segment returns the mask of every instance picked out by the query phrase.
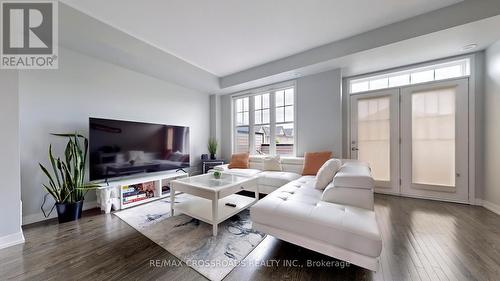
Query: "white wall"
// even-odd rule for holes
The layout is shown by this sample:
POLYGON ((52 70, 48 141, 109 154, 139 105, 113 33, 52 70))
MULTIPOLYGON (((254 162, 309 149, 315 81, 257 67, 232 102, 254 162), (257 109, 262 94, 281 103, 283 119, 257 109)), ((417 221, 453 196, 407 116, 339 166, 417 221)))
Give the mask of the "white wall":
MULTIPOLYGON (((47 149, 51 142, 57 152, 63 149, 65 141, 48 135, 54 132, 78 132, 88 135, 88 120, 89 116, 117 119, 190 126, 190 148, 192 166, 198 162, 199 155, 206 152, 206 145, 209 134, 209 98, 207 94, 188 89, 93 58, 61 47, 59 69, 51 71, 24 71, 19 76, 21 155, 21 177, 23 208, 23 224, 43 219, 40 209, 44 192, 40 184, 46 181, 38 166, 38 162, 47 163, 47 149)), ((95 202, 95 194, 89 193, 86 199, 87 204, 95 202)), ((47 207, 54 203, 50 201, 47 207)))
POLYGON ((485 62, 486 66, 485 77, 484 116, 484 129, 485 133, 484 144, 484 183, 483 198, 485 206, 500 212, 500 123, 500 40, 487 49, 485 53, 485 62))
MULTIPOLYGON (((341 71, 338 69, 303 77, 296 79, 297 107, 297 118, 296 122, 297 142, 297 156, 303 156, 304 153, 310 151, 332 151, 336 157, 341 157, 342 153, 342 134, 341 79, 341 71)), ((231 95, 225 95, 221 97, 220 105, 221 111, 221 142, 222 154, 225 159, 229 159, 231 155, 231 129, 231 95)))
POLYGON ((24 240, 21 229, 21 211, 20 174, 19 133, 19 111, 18 88, 18 72, 14 71, 0 70, 0 83, 1 87, 0 96, 0 158, 0 177, 2 181, 0 188, 0 248, 24 242, 24 240))

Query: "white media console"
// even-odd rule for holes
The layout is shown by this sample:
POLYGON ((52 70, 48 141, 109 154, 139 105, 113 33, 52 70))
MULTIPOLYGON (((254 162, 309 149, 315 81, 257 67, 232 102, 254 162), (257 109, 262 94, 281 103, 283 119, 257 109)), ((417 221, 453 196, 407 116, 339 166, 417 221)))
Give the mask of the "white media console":
POLYGON ((175 172, 166 172, 134 177, 118 180, 110 181, 106 183, 101 183, 97 190, 97 200, 101 210, 108 214, 112 210, 120 210, 160 199, 164 197, 170 196, 170 189, 164 189, 161 187, 168 187, 171 181, 177 179, 188 177, 188 173, 179 171, 175 172), (139 200, 127 200, 127 198, 123 195, 128 192, 131 186, 139 185, 145 183, 151 183, 154 185, 148 194, 149 197, 135 198, 139 200))

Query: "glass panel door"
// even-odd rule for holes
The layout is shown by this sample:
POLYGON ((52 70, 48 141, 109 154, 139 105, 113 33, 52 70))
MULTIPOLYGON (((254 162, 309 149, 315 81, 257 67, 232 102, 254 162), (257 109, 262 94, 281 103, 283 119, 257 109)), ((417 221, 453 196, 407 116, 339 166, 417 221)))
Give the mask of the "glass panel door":
POLYGON ((399 134, 399 115, 398 111, 399 99, 399 90, 386 90, 378 92, 374 92, 366 94, 355 95, 351 97, 351 158, 361 160, 369 163, 372 170, 372 174, 376 182, 376 189, 378 192, 393 193, 399 193, 399 142, 398 138, 399 134))
POLYGON ((390 96, 382 96, 382 97, 362 99, 358 100, 358 160, 365 161, 371 163, 374 178, 379 181, 390 181, 390 107, 390 96))
POLYGON ((401 95, 402 102, 401 109, 401 124, 402 194, 406 195, 464 202, 468 202, 468 150, 467 146, 468 132, 468 79, 463 79, 433 83, 425 85, 402 88, 401 95))
POLYGON ((450 87, 416 92, 412 94, 412 183, 451 187, 455 186, 455 105, 456 91, 455 87, 450 87))

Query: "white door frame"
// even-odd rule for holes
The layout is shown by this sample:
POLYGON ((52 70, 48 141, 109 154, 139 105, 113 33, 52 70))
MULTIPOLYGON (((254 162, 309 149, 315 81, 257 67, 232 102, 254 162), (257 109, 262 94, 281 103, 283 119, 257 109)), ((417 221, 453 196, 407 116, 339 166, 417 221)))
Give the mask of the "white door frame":
MULTIPOLYGON (((350 80, 357 79, 378 74, 383 74, 416 67, 422 67, 457 59, 466 58, 470 58, 470 75, 464 77, 469 79, 469 102, 468 106, 469 110, 469 133, 468 137, 469 145, 469 204, 482 205, 482 199, 476 200, 476 186, 481 186, 480 179, 476 176, 477 163, 479 159, 480 143, 477 140, 476 132, 479 132, 480 126, 475 125, 481 120, 477 120, 476 113, 479 109, 479 103, 482 99, 480 78, 484 67, 484 54, 480 52, 470 54, 455 56, 434 60, 413 64, 398 68, 365 74, 346 77, 342 78, 342 99, 346 100, 343 104, 344 118, 346 119, 344 132, 346 135, 343 150, 345 150, 345 157, 352 158, 350 153, 351 133, 350 135, 352 121, 350 119, 351 101, 349 97, 356 94, 350 94, 350 80)), ((434 82, 426 82, 425 84, 434 82)))
POLYGON ((400 115, 399 110, 400 96, 400 92, 399 88, 393 88, 352 95, 350 97, 350 104, 351 108, 350 113, 351 126, 350 130, 349 146, 348 144, 350 159, 357 159, 357 136, 358 132, 353 126, 357 127, 358 114, 357 107, 357 101, 364 99, 368 99, 380 97, 390 97, 390 177, 390 181, 375 181, 375 191, 378 193, 393 194, 400 195, 400 156, 399 145, 400 115))
MULTIPOLYGON (((353 132, 352 128, 353 122, 357 121, 357 112, 353 112, 353 102, 358 99, 364 97, 373 97, 380 96, 389 91, 399 91, 404 88, 409 87, 431 87, 436 84, 449 83, 459 80, 465 81, 468 93, 468 103, 460 110, 467 110, 468 114, 466 118, 468 118, 468 146, 467 150, 468 160, 464 162, 468 165, 466 170, 468 181, 468 195, 466 200, 459 200, 433 197, 410 194, 402 194, 401 189, 402 180, 397 179, 398 189, 394 188, 389 189, 383 182, 377 182, 375 192, 410 197, 430 199, 463 203, 477 204, 475 197, 475 110, 475 88, 472 79, 476 77, 472 76, 470 77, 458 78, 439 81, 435 81, 398 88, 392 88, 358 93, 349 95, 347 102, 348 119, 347 126, 348 135, 347 138, 347 156, 352 159, 358 158, 356 153, 351 150, 351 146, 353 138, 353 132)), ((397 171, 400 178, 401 177, 400 164, 397 171)), ((391 173, 397 173, 395 169, 391 167, 391 173)), ((398 163, 392 157, 391 158, 392 163, 398 163)), ((398 96, 401 102, 402 92, 398 96)), ((397 122, 401 122, 401 117, 399 117, 397 122)), ((398 114, 400 114, 399 109, 398 103, 398 114)), ((397 157, 400 157, 399 152, 397 157)), ((399 162, 401 159, 397 159, 399 162)), ((398 136, 399 139, 399 131, 398 136)))

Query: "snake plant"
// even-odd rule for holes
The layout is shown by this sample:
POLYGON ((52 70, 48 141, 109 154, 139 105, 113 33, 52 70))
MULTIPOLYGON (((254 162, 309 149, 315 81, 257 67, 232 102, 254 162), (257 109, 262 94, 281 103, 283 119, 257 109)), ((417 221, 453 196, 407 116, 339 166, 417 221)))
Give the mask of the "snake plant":
POLYGON ((48 154, 52 170, 51 174, 46 167, 39 163, 40 167, 48 179, 48 184, 43 184, 44 189, 52 196, 57 203, 73 203, 83 200, 85 195, 88 190, 96 188, 97 185, 85 183, 85 168, 88 150, 88 139, 77 133, 72 134, 51 134, 55 136, 68 138, 68 142, 65 149, 63 159, 54 157, 52 150, 52 145, 49 146, 48 154))
POLYGON ((208 150, 210 154, 215 155, 217 151, 218 145, 217 139, 213 138, 209 138, 208 143, 208 150))

